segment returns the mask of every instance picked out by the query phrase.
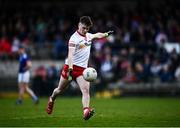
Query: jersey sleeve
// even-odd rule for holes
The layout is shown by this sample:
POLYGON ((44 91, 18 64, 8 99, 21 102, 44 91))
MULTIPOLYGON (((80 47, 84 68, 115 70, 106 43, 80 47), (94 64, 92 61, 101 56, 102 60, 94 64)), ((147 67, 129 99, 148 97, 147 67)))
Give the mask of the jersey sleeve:
POLYGON ((68 43, 68 47, 75 47, 77 43, 77 39, 73 36, 71 36, 68 43))
POLYGON ((94 37, 95 36, 91 33, 87 33, 87 36, 89 40, 92 40, 94 37))

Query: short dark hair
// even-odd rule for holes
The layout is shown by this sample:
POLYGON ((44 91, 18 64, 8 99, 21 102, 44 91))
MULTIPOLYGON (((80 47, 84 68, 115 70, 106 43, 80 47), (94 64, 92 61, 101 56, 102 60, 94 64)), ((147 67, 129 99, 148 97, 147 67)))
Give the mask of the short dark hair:
POLYGON ((80 17, 80 18, 79 22, 86 25, 86 26, 91 27, 92 27, 93 24, 91 18, 88 16, 84 16, 80 17))

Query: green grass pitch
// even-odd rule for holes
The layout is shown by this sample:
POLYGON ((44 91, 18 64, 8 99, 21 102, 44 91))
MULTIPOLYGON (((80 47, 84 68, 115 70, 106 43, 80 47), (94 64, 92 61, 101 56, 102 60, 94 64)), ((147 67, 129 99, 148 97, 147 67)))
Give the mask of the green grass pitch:
POLYGON ((13 126, 22 127, 33 127, 31 126, 38 127, 127 127, 125 126, 132 127, 141 127, 139 126, 148 127, 160 126, 173 127, 180 127, 180 99, 176 98, 128 98, 106 99, 101 99, 91 98, 91 104, 96 110, 96 114, 89 120, 85 122, 82 118, 82 113, 81 98, 58 98, 56 101, 54 110, 53 114, 49 116, 45 113, 45 109, 47 101, 47 98, 41 98, 40 103, 37 107, 32 103, 31 99, 26 99, 23 105, 19 106, 15 105, 15 99, 5 98, 0 98, 0 127, 15 127, 13 126))

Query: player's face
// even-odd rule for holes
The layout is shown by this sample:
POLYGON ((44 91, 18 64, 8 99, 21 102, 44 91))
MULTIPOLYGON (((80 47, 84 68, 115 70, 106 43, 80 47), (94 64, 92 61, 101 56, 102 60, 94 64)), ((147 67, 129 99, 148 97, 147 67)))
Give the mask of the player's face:
POLYGON ((18 54, 23 54, 24 50, 25 49, 20 48, 18 52, 20 53, 18 54))
POLYGON ((79 23, 78 28, 78 32, 83 35, 87 35, 85 34, 89 31, 90 27, 86 26, 85 24, 79 23))

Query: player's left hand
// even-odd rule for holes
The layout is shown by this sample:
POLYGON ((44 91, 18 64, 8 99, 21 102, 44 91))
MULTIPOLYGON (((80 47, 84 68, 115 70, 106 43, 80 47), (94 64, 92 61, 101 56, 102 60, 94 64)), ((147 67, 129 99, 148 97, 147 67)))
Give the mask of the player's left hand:
POLYGON ((72 81, 72 73, 73 69, 71 68, 69 68, 68 71, 68 81, 72 81))
POLYGON ((114 33, 115 32, 111 30, 111 31, 106 32, 105 35, 108 36, 114 33))

